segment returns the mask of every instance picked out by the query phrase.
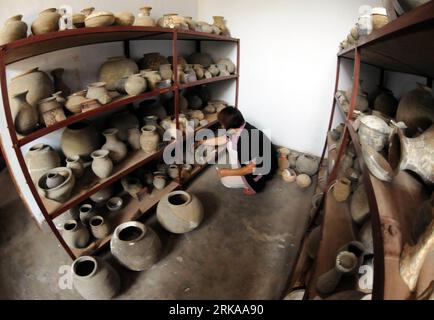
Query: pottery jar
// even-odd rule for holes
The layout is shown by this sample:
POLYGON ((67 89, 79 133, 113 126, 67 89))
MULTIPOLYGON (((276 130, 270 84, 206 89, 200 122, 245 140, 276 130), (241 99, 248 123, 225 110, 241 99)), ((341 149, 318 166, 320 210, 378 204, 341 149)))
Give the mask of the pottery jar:
POLYGON ((65 102, 66 102, 66 100, 63 96, 63 95, 62 91, 58 91, 52 94, 52 95, 60 105, 64 106, 65 102))
POLYGON ((306 241, 306 252, 311 259, 315 259, 318 250, 322 235, 322 230, 321 226, 319 226, 315 228, 310 232, 306 241))
POLYGON ((101 179, 108 178, 111 174, 113 170, 113 163, 109 157, 109 151, 107 150, 96 150, 90 155, 93 159, 91 167, 92 167, 92 171, 101 179))
POLYGON ((139 150, 141 149, 140 142, 141 131, 138 128, 134 127, 129 129, 128 130, 128 140, 127 138, 128 143, 133 150, 139 150))
POLYGON ((361 227, 357 237, 358 241, 360 241, 364 246, 366 250, 365 250, 367 254, 374 254, 373 234, 372 233, 372 224, 371 220, 367 220, 361 227))
POLYGON ((389 20, 387 14, 386 8, 380 7, 374 7, 372 11, 372 17, 373 29, 376 30, 377 30, 383 27, 389 23, 389 20))
POLYGON ((287 182, 292 183, 296 181, 297 176, 295 171, 291 169, 284 169, 282 172, 282 177, 285 182, 287 182))
POLYGON ((185 20, 186 24, 187 23, 189 30, 195 31, 197 24, 193 19, 192 17, 188 16, 184 16, 185 20))
POLYGON ((89 85, 88 88, 86 96, 89 99, 96 99, 103 105, 108 103, 112 101, 112 99, 108 93, 105 82, 96 82, 89 85))
POLYGON ((192 165, 188 164, 184 164, 181 169, 181 179, 189 179, 191 175, 192 167, 192 165))
POLYGON ((220 72, 220 71, 217 66, 218 65, 212 64, 208 67, 207 71, 208 70, 211 73, 213 77, 219 76, 220 72))
POLYGON ((22 21, 22 15, 17 15, 7 19, 3 27, 0 32, 0 45, 3 45, 12 42, 16 40, 22 39, 27 37, 27 30, 28 28, 26 23, 22 21))
POLYGON ((31 105, 36 108, 39 101, 43 99, 48 98, 54 91, 53 84, 50 78, 46 73, 41 71, 37 67, 30 70, 13 78, 12 78, 11 82, 8 87, 9 96, 11 97, 16 94, 26 91, 28 91, 27 98, 27 102, 31 105))
POLYGON ((39 178, 37 185, 39 194, 44 197, 58 202, 63 203, 69 200, 73 188, 75 184, 75 178, 70 169, 65 167, 58 167, 49 170, 39 178), (55 187, 51 188, 47 187, 47 177, 56 174, 63 176, 63 182, 55 187))
POLYGON ((159 73, 163 81, 164 80, 172 80, 172 76, 173 74, 171 66, 171 64, 161 64, 159 67, 159 73))
POLYGON ((132 96, 137 95, 138 95, 143 92, 146 91, 147 85, 147 81, 140 75, 142 74, 135 74, 130 76, 126 76, 117 81, 116 88, 120 93, 125 93, 132 96))
POLYGON ((125 177, 121 179, 121 183, 123 188, 132 198, 137 199, 139 198, 139 193, 141 193, 143 189, 143 186, 139 179, 134 177, 125 177))
POLYGON ((216 108, 213 106, 215 105, 209 104, 204 108, 203 107, 203 112, 206 114, 212 114, 216 113, 216 108))
POLYGON ((131 128, 140 128, 139 121, 135 115, 127 111, 123 111, 125 112, 116 113, 112 115, 109 119, 108 125, 113 128, 115 128, 118 130, 118 134, 119 139, 123 141, 127 141, 128 137, 128 130, 131 128))
POLYGON ((356 224, 361 225, 369 216, 370 212, 368 200, 364 186, 361 183, 356 189, 353 194, 351 198, 350 207, 350 211, 352 218, 356 224))
POLYGON ((122 209, 123 203, 123 199, 119 197, 113 197, 109 199, 106 204, 107 209, 112 212, 116 212, 122 209))
POLYGON ((394 97, 392 92, 390 91, 383 90, 375 99, 373 109, 378 111, 388 116, 393 117, 395 116, 397 111, 398 103, 397 99, 394 97))
POLYGON ((61 137, 60 144, 61 149, 66 157, 78 155, 85 160, 87 160, 92 152, 97 149, 101 146, 100 141, 100 135, 92 125, 88 122, 79 122, 69 125, 63 132, 61 137))
POLYGON ((392 132, 390 140, 389 151, 389 162, 394 173, 396 175, 402 170, 409 170, 414 172, 422 178, 424 182, 431 185, 434 184, 434 124, 430 128, 415 138, 410 138, 406 137, 401 129, 397 128, 392 132))
POLYGON ((387 144, 390 132, 390 129, 386 122, 380 118, 372 115, 360 117, 360 126, 358 132, 359 137, 361 145, 368 145, 372 147, 375 151, 381 151, 385 146, 387 144))
POLYGON ((179 176, 179 169, 177 165, 170 165, 168 169, 168 173, 169 177, 173 179, 177 179, 179 176))
POLYGON ((79 216, 80 220, 85 226, 89 225, 89 222, 92 217, 96 216, 96 214, 94 210, 94 207, 90 204, 84 204, 80 206, 78 210, 79 212, 79 216))
POLYGON ((162 79, 158 71, 147 71, 143 73, 143 76, 146 80, 148 85, 151 90, 155 90, 157 87, 157 83, 161 81, 162 79))
POLYGON ((351 190, 351 182, 349 179, 345 178, 340 178, 342 179, 337 180, 334 185, 333 188, 333 193, 334 197, 338 202, 342 202, 346 201, 350 194, 351 190))
POLYGON ((227 65, 225 64, 217 64, 217 68, 219 69, 219 76, 223 77, 225 76, 229 76, 230 74, 228 70, 227 69, 227 65))
POLYGON ((226 25, 225 20, 223 16, 213 16, 213 25, 217 26, 221 31, 222 35, 229 36, 230 36, 230 32, 226 25))
POLYGON ((39 13, 39 15, 36 20, 32 23, 31 28, 33 34, 36 35, 57 31, 59 30, 59 23, 58 23, 61 16, 55 8, 49 8, 39 13))
POLYGON ((115 21, 115 17, 113 13, 104 11, 101 11, 97 12, 93 12, 87 16, 86 15, 85 22, 85 26, 88 27, 101 27, 108 26, 112 25, 115 21))
POLYGON ((139 12, 136 19, 135 18, 134 24, 135 26, 152 27, 156 26, 156 23, 154 19, 150 17, 150 12, 151 14, 152 7, 141 7, 139 12))
POLYGON ((312 181, 309 175, 305 174, 301 174, 297 176, 296 181, 297 185, 301 188, 304 189, 309 187, 312 183, 312 181))
POLYGON ((81 12, 85 17, 89 16, 93 11, 94 13, 95 8, 93 7, 87 7, 89 8, 85 8, 81 10, 81 12))
POLYGON ((80 222, 73 220, 68 220, 63 224, 62 231, 62 236, 69 247, 74 248, 84 248, 88 246, 90 236, 88 231, 86 227, 80 222))
POLYGON ((51 189, 57 187, 63 183, 65 179, 65 177, 60 174, 56 173, 48 173, 46 177, 45 183, 47 188, 51 189))
POLYGON ((98 100, 94 99, 87 99, 81 103, 81 112, 84 113, 91 110, 96 109, 100 107, 101 107, 101 105, 98 100))
POLYGON ((213 35, 214 34, 219 35, 221 34, 221 30, 218 26, 214 25, 211 25, 213 35))
POLYGON ((234 74, 236 70, 236 66, 235 65, 230 59, 226 58, 222 59, 221 59, 216 62, 217 65, 221 64, 226 65, 227 70, 230 74, 234 74))
POLYGON ((97 239, 103 239, 107 237, 110 233, 110 227, 106 220, 101 216, 96 216, 92 217, 89 221, 89 227, 90 225, 92 235, 97 239))
POLYGON ((140 70, 145 70, 149 69, 151 71, 158 71, 161 64, 169 64, 169 62, 166 57, 162 56, 160 53, 156 52, 151 52, 153 53, 148 53, 143 55, 143 56, 137 63, 140 70))
POLYGON ((141 130, 142 133, 140 137, 140 145, 142 150, 146 153, 155 153, 158 149, 159 140, 160 140, 155 126, 143 126, 141 130))
POLYGON ((56 91, 61 91, 65 97, 71 95, 71 90, 64 82, 62 78, 65 70, 62 68, 56 68, 50 72, 53 78, 53 83, 55 92, 56 91))
POLYGON ((319 163, 319 159, 312 155, 307 154, 303 154, 299 156, 298 157, 296 163, 296 168, 299 173, 303 173, 308 175, 310 176, 315 175, 318 171, 319 163))
POLYGON ((133 14, 129 12, 119 12, 121 13, 114 13, 115 19, 114 25, 125 26, 130 26, 134 24, 135 18, 133 14))
POLYGON ((174 28, 184 30, 188 30, 189 28, 187 23, 184 17, 179 15, 175 13, 172 13, 168 14, 164 14, 157 22, 158 26, 162 27, 163 28, 174 28))
POLYGON ((157 190, 161 190, 165 188, 166 184, 167 183, 165 174, 154 173, 153 180, 153 185, 157 190))
POLYGON ((121 286, 120 278, 117 272, 109 263, 98 257, 82 256, 74 261, 71 267, 72 281, 75 289, 85 300, 110 300, 118 294, 121 286))
POLYGON ((213 33, 213 27, 209 24, 205 22, 201 21, 197 21, 196 24, 195 31, 200 32, 206 33, 210 34, 213 33))
POLYGON ((110 244, 111 253, 121 265, 130 270, 135 271, 142 271, 147 270, 153 266, 159 259, 162 249, 162 244, 157 234, 149 227, 139 222, 132 221, 121 224, 115 230, 111 239, 110 244))
POLYGON ((102 189, 96 192, 90 196, 90 199, 94 202, 98 204, 101 204, 107 202, 112 196, 114 192, 113 187, 113 185, 109 185, 111 186, 102 189))
POLYGON ((391 182, 393 177, 393 171, 389 163, 382 155, 369 145, 362 145, 362 150, 363 158, 371 174, 381 181, 391 182))
POLYGON ((36 130, 38 125, 38 119, 39 121, 38 115, 35 109, 28 103, 26 99, 28 91, 24 91, 24 92, 13 95, 11 100, 11 104, 12 108, 16 113, 14 121, 14 125, 17 133, 24 135, 28 134, 36 130))
POLYGON ((193 194, 183 191, 175 191, 163 196, 157 207, 157 218, 160 224, 168 231, 179 234, 189 232, 197 228, 200 224, 203 218, 204 212, 203 207, 199 199, 193 194))
POLYGON ((80 156, 76 155, 72 155, 74 156, 67 157, 66 160, 66 167, 70 169, 73 173, 75 177, 75 178, 79 178, 83 176, 84 170, 84 166, 80 156))
POLYGON ((85 27, 85 22, 84 24, 85 16, 85 15, 81 13, 74 13, 72 16, 72 22, 75 28, 81 28, 85 27))
POLYGON ((278 161, 279 173, 280 174, 282 174, 283 170, 288 169, 289 167, 288 155, 290 154, 290 150, 286 148, 281 148, 277 150, 279 155, 278 161))
POLYGON ((89 99, 85 98, 87 90, 83 90, 72 94, 68 96, 65 105, 66 109, 68 109, 71 113, 76 114, 81 113, 82 109, 81 104, 89 99))
POLYGON ((160 140, 163 139, 164 134, 164 130, 158 123, 158 117, 156 116, 146 116, 144 119, 144 125, 151 126, 155 126, 158 134, 159 134, 160 140))
MULTIPOLYGON (((363 112, 369 110, 369 103, 367 94, 363 91, 362 86, 363 80, 359 80, 359 87, 358 92, 356 97, 356 101, 355 110, 357 110, 363 112)), ((351 101, 352 97, 352 86, 350 89, 345 92, 345 96, 348 102, 351 101)))
POLYGON ((118 134, 118 130, 114 128, 104 130, 103 135, 104 135, 106 139, 106 143, 103 145, 101 149, 110 151, 109 156, 110 158, 113 162, 115 164, 122 162, 125 158, 127 154, 127 148, 125 144, 119 140, 117 134, 118 134))
POLYGON ((187 59, 188 63, 193 64, 199 64, 206 68, 210 67, 214 62, 212 58, 209 54, 196 52, 187 57, 187 59))
POLYGON ((36 144, 31 147, 25 156, 25 161, 31 177, 35 184, 39 179, 45 172, 49 170, 60 166, 60 159, 59 155, 53 148, 48 145, 40 144, 36 144))
POLYGON ((193 67, 193 69, 196 74, 197 79, 200 80, 204 78, 204 76, 205 70, 203 66, 199 64, 194 64, 193 67))
POLYGON ((103 63, 99 70, 99 82, 106 82, 106 88, 109 90, 115 90, 117 81, 124 77, 132 75, 138 73, 139 69, 136 63, 132 60, 122 56, 118 56, 109 58, 105 63, 103 63))
POLYGON ((66 118, 62 105, 61 106, 54 96, 41 100, 38 104, 39 112, 41 116, 41 122, 47 127, 67 119, 66 118))
POLYGON ((196 74, 196 73, 193 68, 191 64, 187 64, 185 67, 184 72, 184 81, 187 83, 194 82, 198 80, 196 74))
POLYGON ((177 68, 177 82, 181 84, 186 83, 186 74, 185 76, 184 70, 185 66, 182 65, 178 65, 177 68))

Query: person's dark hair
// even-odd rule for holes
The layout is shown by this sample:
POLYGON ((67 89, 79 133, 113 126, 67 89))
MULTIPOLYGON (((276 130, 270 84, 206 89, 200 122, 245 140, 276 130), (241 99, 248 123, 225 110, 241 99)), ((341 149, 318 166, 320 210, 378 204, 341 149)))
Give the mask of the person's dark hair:
POLYGON ((219 112, 218 116, 218 120, 223 127, 227 130, 240 128, 245 122, 244 118, 240 111, 236 108, 232 107, 226 107, 219 112))

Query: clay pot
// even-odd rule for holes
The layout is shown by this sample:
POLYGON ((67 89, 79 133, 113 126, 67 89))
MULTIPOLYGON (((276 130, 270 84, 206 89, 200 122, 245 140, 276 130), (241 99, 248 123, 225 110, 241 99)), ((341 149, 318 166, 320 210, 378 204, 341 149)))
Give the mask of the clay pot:
POLYGON ((366 250, 365 250, 367 254, 373 254, 374 252, 373 238, 372 229, 372 224, 370 220, 367 220, 363 225, 360 230, 358 234, 358 239, 364 246, 366 250))
POLYGON ((199 64, 194 64, 193 67, 193 69, 196 75, 197 80, 200 80, 204 78, 204 74, 205 70, 203 66, 199 64))
MULTIPOLYGON (((356 99, 355 111, 356 110, 363 112, 369 110, 369 102, 367 94, 363 92, 362 85, 363 80, 359 80, 359 90, 356 99)), ((348 102, 350 102, 352 98, 352 88, 351 88, 345 92, 345 96, 348 102)))
POLYGON ((81 112, 84 112, 82 113, 101 107, 101 105, 98 100, 94 99, 87 99, 81 103, 81 112))
POLYGON ((125 144, 118 139, 118 130, 114 128, 104 130, 103 134, 106 138, 106 142, 102 147, 103 150, 107 150, 110 152, 109 155, 110 158, 113 162, 115 164, 122 162, 125 158, 127 154, 127 148, 125 144))
POLYGON ((383 156, 370 146, 366 145, 362 147, 363 159, 371 174, 375 176, 377 179, 388 182, 392 181, 393 171, 390 165, 383 156))
POLYGON ((148 87, 152 90, 155 90, 157 87, 157 85, 162 79, 158 71, 143 71, 142 74, 142 76, 146 79, 148 87))
POLYGON ((154 174, 153 179, 153 186, 158 190, 163 190, 165 187, 167 183, 166 177, 165 174, 154 174))
POLYGON ((220 63, 218 64, 217 65, 217 66, 219 70, 219 75, 220 77, 229 76, 230 74, 228 70, 227 69, 227 65, 225 64, 220 63))
POLYGON ((118 134, 119 139, 123 141, 127 141, 128 137, 128 130, 131 128, 139 128, 139 122, 136 116, 133 114, 127 111, 119 113, 117 113, 112 115, 109 120, 109 126, 118 130, 118 134))
POLYGON ((185 66, 181 65, 178 65, 177 68, 177 82, 181 84, 186 83, 186 76, 184 72, 185 66))
POLYGON ((213 77, 217 77, 220 73, 220 71, 217 66, 218 65, 212 64, 206 69, 211 73, 211 74, 213 77))
POLYGON ((41 118, 41 122, 47 127, 55 124, 62 121, 67 120, 62 105, 58 102, 56 97, 53 96, 42 100, 38 103, 38 107, 41 118))
POLYGON ((160 140, 155 126, 143 126, 141 130, 142 133, 140 137, 140 144, 141 148, 144 152, 148 154, 155 153, 158 149, 159 140, 160 140))
POLYGON ((221 30, 218 26, 214 25, 211 25, 213 35, 214 34, 219 35, 221 34, 221 30))
POLYGON ((57 187, 63 183, 65 179, 65 177, 57 173, 51 173, 47 174, 45 183, 47 188, 51 189, 57 187))
POLYGON ((226 65, 226 67, 227 71, 231 74, 234 74, 236 70, 236 66, 235 65, 230 59, 226 58, 222 59, 221 59, 216 62, 217 65, 226 65))
POLYGON ((102 189, 91 195, 90 198, 92 201, 98 204, 104 203, 109 200, 112 196, 114 191, 113 190, 113 185, 110 185, 109 187, 102 189))
POLYGON ((380 7, 374 7, 372 11, 372 18, 373 30, 377 30, 380 29, 389 23, 389 20, 387 14, 386 8, 380 7))
POLYGON ((351 199, 350 208, 350 212, 353 220, 356 224, 360 225, 369 217, 370 211, 368 200, 364 186, 361 183, 354 192, 351 199))
POLYGON ((85 8, 81 10, 81 13, 86 17, 90 15, 90 14, 94 12, 95 8, 93 7, 87 7, 89 8, 85 8))
POLYGON ((80 222, 73 220, 69 220, 64 223, 62 230, 62 236, 69 247, 74 248, 86 248, 89 241, 89 233, 86 227, 80 222))
POLYGON ((187 58, 188 63, 193 64, 199 64, 206 68, 210 67, 210 65, 214 64, 214 62, 212 58, 209 54, 205 53, 199 53, 197 52, 192 54, 188 57, 187 58))
POLYGON ((211 25, 207 23, 202 21, 198 21, 196 24, 195 31, 200 32, 206 33, 210 34, 213 33, 213 29, 212 25, 211 25))
POLYGON ((177 179, 179 176, 179 169, 177 165, 170 165, 168 169, 168 173, 169 177, 173 179, 177 179))
POLYGON ((139 74, 135 74, 133 75, 127 76, 122 78, 118 81, 116 86, 118 91, 132 96, 137 95, 141 93, 146 91, 147 85, 147 81, 139 74))
POLYGON ((71 267, 73 286, 82 297, 87 300, 108 300, 117 295, 120 289, 120 278, 118 274, 115 270, 109 263, 98 257, 83 256, 74 261, 71 267))
POLYGON ((119 197, 113 197, 109 199, 106 204, 107 209, 112 212, 116 212, 122 209, 123 203, 123 199, 119 197))
POLYGON ((434 124, 429 129, 417 137, 413 138, 407 138, 399 127, 394 130, 390 138, 389 153, 389 162, 396 176, 401 170, 409 170, 414 172, 420 176, 427 184, 434 184, 434 124))
POLYGON ((296 181, 297 176, 295 171, 291 169, 284 169, 282 172, 282 177, 285 182, 292 183, 296 181))
POLYGON ((102 64, 99 70, 99 82, 106 82, 106 88, 109 90, 115 90, 117 82, 122 78, 128 76, 138 73, 139 69, 137 65, 134 61, 123 56, 118 56, 109 58, 106 62, 102 64))
POLYGON ((418 84, 417 88, 403 95, 399 103, 395 120, 404 122, 409 129, 409 133, 415 133, 419 131, 419 128, 423 130, 427 129, 434 121, 434 99, 432 96, 432 89, 428 87, 418 84))
POLYGON ((80 13, 74 13, 72 17, 72 22, 75 28, 81 28, 85 27, 85 25, 84 21, 86 16, 84 14, 80 13))
POLYGON ((165 14, 157 21, 157 25, 163 28, 173 28, 185 30, 188 30, 189 28, 184 17, 177 14, 171 13, 169 14, 165 14))
POLYGON ((318 172, 319 164, 319 159, 315 157, 312 155, 307 154, 303 154, 299 156, 298 157, 296 161, 296 168, 299 173, 302 173, 306 174, 310 176, 314 175, 318 172))
POLYGON ((144 125, 149 126, 155 126, 158 134, 159 134, 160 139, 162 139, 164 135, 164 130, 158 123, 158 117, 154 116, 146 116, 144 119, 144 125))
POLYGON ((311 259, 315 259, 315 258, 317 254, 321 239, 322 234, 321 231, 321 226, 318 226, 311 231, 306 241, 306 252, 311 259))
POLYGON ((82 90, 82 91, 77 92, 67 97, 67 102, 66 100, 65 106, 71 113, 76 114, 81 113, 82 111, 82 103, 83 103, 89 100, 85 97, 87 92, 86 90, 82 90))
POLYGON ((64 82, 62 78, 65 70, 62 68, 57 68, 51 71, 51 74, 53 78, 54 90, 57 91, 61 91, 65 97, 71 95, 71 90, 64 82))
POLYGON ((59 23, 58 23, 61 16, 60 15, 55 8, 49 8, 39 13, 39 15, 36 20, 32 23, 31 28, 33 34, 36 35, 52 32, 60 30, 59 29, 59 23))
POLYGON ((38 121, 38 115, 35 109, 28 103, 26 99, 28 91, 24 91, 26 92, 19 93, 12 96, 12 100, 11 102, 12 108, 16 111, 16 115, 14 121, 14 125, 17 133, 25 135, 31 133, 37 129, 38 121))
POLYGON ((69 125, 63 132, 61 137, 60 146, 62 151, 66 157, 77 155, 86 160, 87 160, 92 152, 100 147, 100 135, 93 126, 89 123, 84 121, 69 125))
POLYGON ((110 227, 106 220, 101 216, 95 216, 90 219, 89 223, 91 230, 92 235, 97 239, 103 239, 107 237, 110 233, 110 227))
POLYGON ((66 202, 70 197, 73 188, 75 184, 75 178, 72 172, 69 168, 62 167, 58 167, 49 170, 39 178, 37 186, 38 186, 38 191, 40 195, 52 200, 62 203, 66 202), (47 187, 47 178, 53 174, 57 174, 63 176, 63 182, 55 187, 51 188, 47 187))
POLYGON ((141 71, 142 70, 146 70, 148 69, 152 71, 158 71, 161 64, 169 64, 167 58, 161 55, 157 52, 151 52, 153 53, 148 53, 143 55, 143 59, 142 57, 137 63, 141 71))
POLYGON ((156 25, 156 23, 154 19, 150 17, 150 13, 152 9, 152 7, 141 7, 137 17, 134 22, 135 27, 136 26, 151 27, 155 27, 156 25))
POLYGON ((101 27, 108 26, 112 25, 115 21, 115 17, 113 13, 104 11, 100 11, 98 12, 94 12, 85 17, 85 27, 101 27))
POLYGON ((40 144, 36 144, 31 147, 25 156, 25 161, 31 177, 36 184, 39 179, 45 172, 49 170, 60 166, 60 158, 58 153, 48 145, 40 144))
POLYGON ((345 178, 340 178, 342 179, 337 180, 333 187, 333 193, 334 197, 338 202, 342 202, 346 201, 350 194, 351 190, 351 182, 349 179, 345 178))
POLYGON ((25 22, 21 21, 23 15, 18 15, 8 18, 0 32, 0 46, 17 40, 22 39, 27 37, 27 31, 28 27, 25 22))
POLYGON ((159 67, 159 73, 161 77, 162 80, 172 80, 172 76, 173 74, 171 66, 171 64, 161 64, 159 67))
POLYGON ((111 252, 118 262, 126 268, 135 271, 142 271, 147 270, 153 266, 158 260, 160 256, 162 247, 160 239, 152 229, 139 222, 128 222, 120 225, 116 228, 111 239, 110 246, 111 252))
POLYGON ((208 104, 204 109, 203 107, 203 112, 206 114, 212 114, 216 113, 216 108, 212 105, 208 104))
POLYGON ((170 232, 180 234, 189 232, 197 228, 200 224, 203 218, 204 211, 201 203, 195 195, 184 191, 174 191, 162 197, 157 207, 157 219, 164 228, 170 232))
POLYGON ((127 140, 130 146, 133 150, 139 150, 141 149, 140 142, 141 131, 137 128, 131 128, 129 129, 128 130, 128 138, 127 140))
POLYGON ((138 194, 143 190, 143 186, 139 179, 138 179, 134 177, 125 177, 121 179, 121 183, 123 188, 132 198, 137 199, 138 199, 138 194))
POLYGON ((385 90, 383 89, 381 93, 378 95, 374 101, 374 107, 373 105, 374 110, 376 110, 382 113, 391 117, 394 117, 397 111, 398 103, 397 99, 393 96, 393 93, 389 90, 385 90))
POLYGON ((109 151, 107 150, 96 150, 90 155, 93 159, 92 164, 92 170, 98 177, 102 179, 107 178, 110 176, 113 170, 113 163, 110 158, 109 155, 109 151))
POLYGON ((359 137, 361 145, 368 145, 372 147, 375 151, 381 151, 385 146, 387 144, 390 132, 390 128, 385 121, 378 117, 371 115, 366 116, 362 116, 360 119, 360 124, 358 132, 359 137))
POLYGON ((221 31, 221 34, 225 36, 229 36, 231 35, 229 30, 226 25, 225 20, 223 16, 213 16, 213 25, 217 26, 221 31))
POLYGON ((135 18, 133 14, 129 12, 122 12, 114 14, 115 19, 114 24, 114 25, 125 26, 130 26, 134 24, 135 18))
POLYGON ((53 85, 50 78, 46 73, 41 71, 40 72, 38 68, 34 68, 26 72, 13 78, 10 83, 8 88, 9 96, 11 97, 16 94, 28 91, 27 98, 27 102, 31 105, 36 108, 39 101, 43 99, 48 98, 54 91, 53 85))
POLYGON ((189 30, 193 30, 194 31, 197 25, 197 24, 192 18, 192 17, 187 16, 183 17, 185 18, 185 22, 187 23, 189 30))
POLYGON ((67 100, 63 97, 63 93, 60 91, 58 91, 52 94, 52 95, 60 105, 64 106, 64 105, 66 101, 67 100))
POLYGON ((88 226, 89 224, 90 219, 96 215, 94 208, 91 204, 84 204, 79 207, 79 215, 80 221, 84 224, 82 225, 88 226))
POLYGON ((290 150, 286 148, 280 148, 277 150, 279 155, 278 160, 279 175, 280 174, 282 174, 283 170, 287 169, 289 168, 289 164, 288 155, 290 154, 290 150))
POLYGON ((99 101, 103 105, 111 102, 112 100, 111 96, 108 93, 105 82, 96 82, 91 84, 90 84, 87 91, 86 98, 91 99, 95 99, 99 101))
POLYGON ((301 174, 297 176, 296 181, 297 185, 301 188, 303 189, 307 188, 312 184, 312 180, 311 179, 308 175, 304 174, 301 174))

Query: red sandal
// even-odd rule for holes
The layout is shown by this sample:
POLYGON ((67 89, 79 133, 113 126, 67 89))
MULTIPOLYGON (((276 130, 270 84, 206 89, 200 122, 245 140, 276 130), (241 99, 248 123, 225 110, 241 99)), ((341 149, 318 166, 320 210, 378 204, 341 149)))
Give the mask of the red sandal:
POLYGON ((256 194, 255 191, 251 190, 253 189, 248 188, 244 188, 243 191, 243 193, 247 196, 252 196, 256 194))

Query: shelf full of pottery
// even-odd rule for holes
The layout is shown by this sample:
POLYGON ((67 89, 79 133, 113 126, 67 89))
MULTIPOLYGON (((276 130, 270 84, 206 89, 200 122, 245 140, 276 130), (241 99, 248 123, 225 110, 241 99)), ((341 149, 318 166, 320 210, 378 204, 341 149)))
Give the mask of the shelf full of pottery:
POLYGON ((124 105, 160 95, 175 90, 172 84, 173 80, 182 87, 191 87, 205 83, 235 78, 236 67, 230 59, 220 59, 215 63, 210 56, 204 53, 194 53, 186 58, 178 57, 178 68, 177 79, 173 79, 171 57, 167 58, 157 53, 148 53, 136 62, 124 57, 116 57, 110 58, 99 68, 98 82, 89 84, 87 89, 72 93, 68 86, 62 78, 65 69, 58 68, 51 71, 52 79, 44 72, 36 68, 13 78, 8 87, 15 128, 18 135, 18 144, 23 145, 54 131, 100 113, 116 109, 124 105))

